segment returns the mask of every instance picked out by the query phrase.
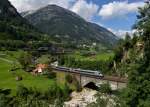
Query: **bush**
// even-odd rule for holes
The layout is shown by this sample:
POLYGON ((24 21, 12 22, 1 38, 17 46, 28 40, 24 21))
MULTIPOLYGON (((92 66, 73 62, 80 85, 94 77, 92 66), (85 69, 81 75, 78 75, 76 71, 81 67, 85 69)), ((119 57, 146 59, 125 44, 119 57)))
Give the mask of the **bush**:
POLYGON ((17 88, 17 96, 24 97, 26 97, 29 93, 28 89, 25 87, 21 85, 20 84, 17 88))
POLYGON ((102 93, 104 93, 111 94, 112 92, 111 88, 109 83, 104 84, 100 85, 99 91, 102 93))
POLYGON ((49 73, 48 71, 43 74, 47 77, 47 78, 52 79, 56 78, 56 73, 51 71, 49 73))
POLYGON ((0 107, 6 107, 7 104, 8 106, 8 97, 5 96, 7 95, 1 94, 0 95, 0 107))
POLYGON ((23 69, 27 70, 30 69, 30 65, 32 65, 32 55, 29 53, 22 53, 18 59, 18 62, 22 65, 23 69))
MULTIPOLYGON (((51 87, 50 87, 48 91, 44 92, 42 92, 35 88, 27 88, 21 85, 20 84, 17 88, 17 93, 13 96, 11 95, 9 91, 10 91, 9 89, 5 90, 0 89, 0 107, 49 107, 50 104, 55 105, 55 107, 59 107, 58 105, 62 105, 65 100, 68 100, 70 92, 70 89, 68 85, 66 83, 64 88, 60 88, 57 84, 57 83, 55 84, 51 87)), ((63 106, 59 106, 61 107, 63 106)))
POLYGON ((64 99, 69 100, 70 99, 69 95, 71 91, 70 88, 66 82, 63 90, 63 95, 64 99))
POLYGON ((68 83, 72 83, 73 81, 73 77, 71 75, 67 74, 65 78, 68 83))

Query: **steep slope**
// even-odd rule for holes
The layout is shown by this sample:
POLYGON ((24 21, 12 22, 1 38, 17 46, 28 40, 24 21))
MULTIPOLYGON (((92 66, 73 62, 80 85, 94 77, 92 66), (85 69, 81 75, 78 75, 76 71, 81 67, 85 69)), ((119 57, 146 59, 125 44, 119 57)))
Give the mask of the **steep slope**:
POLYGON ((22 18, 22 17, 17 11, 11 4, 8 0, 0 0, 0 40, 24 40, 22 41, 36 40, 40 38, 40 34, 38 33, 37 32, 35 28, 30 24, 29 23, 26 19, 22 18))
POLYGON ((110 45, 114 45, 115 44, 118 39, 119 41, 119 38, 115 36, 112 32, 109 31, 105 28, 98 25, 94 23, 89 23, 89 24, 91 28, 94 33, 94 35, 95 35, 99 36, 96 38, 100 41, 104 41, 104 43, 106 46, 109 42, 110 45))
POLYGON ((14 18, 20 18, 21 20, 21 17, 17 11, 11 4, 8 0, 0 0, 0 17, 1 19, 6 18, 8 19, 9 17, 14 18))
POLYGON ((132 39, 130 36, 129 36, 124 39, 125 40, 120 40, 118 45, 117 46, 114 51, 114 55, 113 62, 114 63, 112 69, 109 71, 112 71, 112 73, 115 73, 120 76, 127 76, 131 70, 134 70, 131 68, 136 67, 138 67, 141 62, 143 61, 144 55, 144 50, 145 44, 143 40, 143 37, 138 35, 138 36, 134 34, 132 39))
POLYGON ((95 42, 101 44, 105 46, 110 46, 114 45, 117 41, 118 40, 116 36, 112 33, 106 29, 95 24, 90 23, 86 21, 82 18, 76 14, 68 10, 58 6, 54 5, 49 5, 33 12, 24 12, 22 15, 32 24, 41 31, 50 35, 52 38, 57 39, 58 39, 63 42, 78 43, 91 43, 95 42))

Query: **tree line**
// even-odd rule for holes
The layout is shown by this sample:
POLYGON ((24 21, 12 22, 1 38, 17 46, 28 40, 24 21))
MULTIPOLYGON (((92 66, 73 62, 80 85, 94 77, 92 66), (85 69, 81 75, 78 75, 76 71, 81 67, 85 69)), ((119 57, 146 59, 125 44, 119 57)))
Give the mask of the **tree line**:
POLYGON ((74 68, 78 68, 90 70, 97 70, 102 72, 103 73, 108 73, 109 71, 110 66, 112 66, 112 62, 111 64, 112 60, 111 59, 108 61, 94 60, 83 60, 77 59, 71 56, 63 55, 65 56, 61 56, 58 61, 61 66, 65 66, 74 68))
POLYGON ((69 99, 70 90, 68 86, 66 84, 65 87, 63 89, 58 86, 57 83, 51 87, 47 90, 48 91, 42 92, 35 88, 26 88, 25 86, 21 85, 20 84, 17 88, 16 94, 14 95, 11 94, 11 90, 9 89, 0 89, 0 107, 49 107, 50 105, 58 107, 62 107, 64 101, 69 99))

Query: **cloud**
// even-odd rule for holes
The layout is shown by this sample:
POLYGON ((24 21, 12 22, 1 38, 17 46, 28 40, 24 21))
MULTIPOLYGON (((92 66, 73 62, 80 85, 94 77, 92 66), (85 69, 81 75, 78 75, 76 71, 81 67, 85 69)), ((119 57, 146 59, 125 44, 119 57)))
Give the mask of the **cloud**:
POLYGON ((110 28, 106 28, 113 33, 118 37, 121 38, 125 38, 127 32, 131 37, 132 37, 135 32, 138 32, 135 30, 124 30, 118 29, 120 30, 115 30, 110 28))
POLYGON ((113 31, 114 34, 120 38, 125 38, 127 32, 131 37, 132 33, 132 30, 122 30, 120 29, 116 31, 113 31))
POLYGON ((77 0, 49 0, 49 3, 47 4, 54 4, 60 6, 64 8, 68 8, 66 9, 70 8, 71 4, 70 3, 75 1, 77 0))
POLYGON ((50 4, 56 4, 57 5, 68 9, 70 7, 71 3, 71 2, 75 2, 77 0, 10 0, 11 3, 16 7, 19 12, 30 10, 34 10, 47 5, 50 4))
POLYGON ((100 15, 103 19, 107 19, 119 17, 126 17, 126 15, 130 13, 137 12, 138 8, 139 7, 144 6, 144 2, 139 2, 129 3, 126 1, 123 2, 116 1, 106 4, 103 5, 98 14, 99 14, 99 17, 100 15))
POLYGON ((78 14, 84 18, 85 19, 89 21, 92 19, 92 18, 98 11, 99 6, 91 2, 89 3, 85 1, 87 0, 78 0, 73 6, 71 9, 72 11, 78 14))
MULTIPOLYGON (((99 6, 91 1, 92 2, 87 2, 87 0, 10 0, 11 3, 16 7, 19 12, 30 10, 34 10, 47 5, 50 4, 55 4, 59 6, 63 7, 72 11, 76 13, 88 21, 92 21, 92 18, 97 14, 103 18, 107 19, 110 18, 123 17, 127 15, 127 14, 132 12, 136 12, 138 7, 144 5, 144 3, 142 2, 128 3, 127 1, 125 2, 114 1, 114 2, 103 5, 99 12, 98 13, 99 6)), ((123 38, 125 37, 126 32, 129 32, 131 34, 134 32, 131 30, 124 30, 118 29, 120 30, 115 30, 108 28, 108 30, 109 30, 118 36, 118 37, 123 38)), ((106 27, 98 21, 97 22, 95 22, 101 26, 106 27)))
POLYGON ((76 13, 85 19, 89 21, 91 21, 92 18, 98 11, 99 6, 91 2, 89 3, 85 0, 10 0, 11 3, 16 7, 19 12, 30 10, 34 10, 39 8, 42 7, 43 7, 49 4, 54 4, 70 10, 76 13))

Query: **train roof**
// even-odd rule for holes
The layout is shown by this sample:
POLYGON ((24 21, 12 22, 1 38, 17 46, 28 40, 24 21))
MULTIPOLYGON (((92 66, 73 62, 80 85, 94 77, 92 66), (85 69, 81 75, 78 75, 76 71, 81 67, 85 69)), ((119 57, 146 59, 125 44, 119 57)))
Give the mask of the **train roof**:
MULTIPOLYGON (((78 69, 70 68, 76 70, 83 72, 102 72, 100 71, 88 70, 77 68, 78 69)), ((59 68, 70 69, 69 67, 60 66, 56 67, 59 68)))
POLYGON ((100 72, 100 71, 88 70, 80 69, 76 69, 74 70, 78 70, 86 72, 100 72))

